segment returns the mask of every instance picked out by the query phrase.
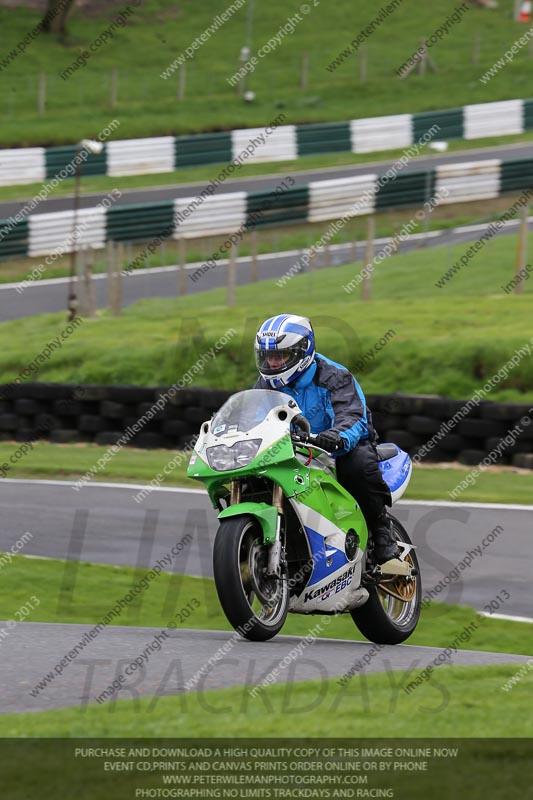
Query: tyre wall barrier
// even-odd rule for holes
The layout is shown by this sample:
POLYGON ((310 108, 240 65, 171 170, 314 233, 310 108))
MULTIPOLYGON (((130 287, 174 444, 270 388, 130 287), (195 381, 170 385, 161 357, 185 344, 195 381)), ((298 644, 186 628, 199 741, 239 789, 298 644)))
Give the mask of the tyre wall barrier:
MULTIPOLYGON (((166 387, 153 387, 26 383, 17 385, 0 385, 0 441, 26 442, 41 439, 55 443, 88 442, 110 446, 126 435, 128 447, 182 449, 189 445, 198 432, 202 422, 210 418, 233 392, 204 388, 179 389, 165 402, 166 387)), ((529 414, 532 404, 481 402, 477 404, 435 396, 397 394, 393 395, 366 395, 381 442, 393 441, 413 456, 418 453, 422 462, 458 461, 473 467, 498 448, 500 453, 495 462, 533 470, 533 425, 523 425, 518 435, 511 435, 529 414), (504 438, 514 439, 509 445, 502 445, 504 438)))

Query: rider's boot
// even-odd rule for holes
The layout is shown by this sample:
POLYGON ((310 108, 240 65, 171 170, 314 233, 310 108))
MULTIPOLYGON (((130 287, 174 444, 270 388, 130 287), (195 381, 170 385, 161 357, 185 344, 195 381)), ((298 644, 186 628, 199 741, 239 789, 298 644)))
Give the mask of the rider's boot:
POLYGON ((398 552, 398 548, 392 533, 392 523, 385 510, 371 528, 371 535, 374 546, 374 555, 378 564, 382 564, 397 556, 398 552))

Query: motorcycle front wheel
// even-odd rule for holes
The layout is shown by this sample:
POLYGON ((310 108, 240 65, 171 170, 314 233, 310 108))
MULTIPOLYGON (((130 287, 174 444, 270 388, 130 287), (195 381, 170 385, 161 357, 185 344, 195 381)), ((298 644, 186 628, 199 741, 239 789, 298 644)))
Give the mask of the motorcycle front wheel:
MULTIPOLYGON (((413 578, 398 576, 376 586, 368 587, 369 598, 365 604, 351 611, 351 616, 361 633, 372 642, 379 644, 398 644, 404 641, 414 632, 420 617, 422 590, 419 566, 415 550, 411 550, 405 559, 417 571, 413 578)), ((411 545, 411 540, 403 527, 395 517, 388 515, 392 521, 392 529, 395 540, 411 545)))
POLYGON ((244 515, 226 519, 221 522, 215 538, 213 558, 214 579, 220 603, 229 622, 243 637, 255 641, 264 641, 274 637, 281 629, 288 613, 289 597, 287 581, 266 576, 269 548, 263 544, 263 533, 260 523, 252 516, 244 515))

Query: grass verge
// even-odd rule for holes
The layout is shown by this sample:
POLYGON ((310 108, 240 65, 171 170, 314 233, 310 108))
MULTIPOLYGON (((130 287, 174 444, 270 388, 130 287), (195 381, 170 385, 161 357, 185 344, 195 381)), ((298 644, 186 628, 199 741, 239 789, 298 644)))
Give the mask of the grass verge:
POLYGON ((239 66, 238 55, 247 35, 247 13, 242 7, 213 33, 208 30, 221 10, 219 2, 169 4, 168 0, 145 0, 106 41, 91 51, 90 46, 108 29, 119 8, 115 3, 77 9, 70 18, 68 35, 59 42, 54 36, 40 35, 24 50, 23 57, 9 55, 41 19, 41 12, 23 7, 0 9, 0 23, 5 33, 0 101, 3 111, 0 143, 17 146, 71 143, 88 136, 94 137, 114 118, 121 120, 115 138, 161 135, 192 131, 264 126, 283 110, 287 124, 415 112, 530 95, 530 79, 527 47, 520 48, 512 62, 485 84, 479 80, 523 32, 505 3, 493 10, 470 8, 430 51, 439 71, 399 79, 396 72, 419 46, 420 38, 429 38, 451 15, 449 0, 439 0, 415 7, 402 3, 365 41, 366 80, 360 82, 358 65, 359 55, 349 43, 378 16, 372 0, 362 0, 356 6, 345 0, 334 5, 321 3, 289 7, 281 0, 257 8, 253 20, 253 56, 292 19, 292 32, 279 35, 279 42, 258 63, 246 86, 255 92, 254 102, 245 103, 228 81, 239 66), (177 101, 178 71, 164 79, 160 74, 206 30, 207 39, 186 63, 186 87, 183 102, 177 101), (85 65, 65 80, 60 75, 86 50, 90 55, 85 65), (39 72, 47 73, 45 111, 39 114, 38 101, 39 72), (305 90, 300 89, 303 56, 309 57, 305 90), (111 103, 112 69, 118 69, 116 101, 111 103), (477 46, 479 63, 471 64, 477 46))
MULTIPOLYGON (((33 448, 20 463, 9 469, 8 478, 79 480, 109 448, 91 444, 57 445, 44 442, 36 442, 33 448)), ((489 468, 476 479, 475 485, 467 487, 460 497, 461 502, 484 502, 530 504, 533 496, 533 473, 513 469, 489 468)), ((140 450, 133 448, 124 448, 94 477, 93 482, 108 481, 147 485, 176 454, 172 450, 140 450)), ((449 494, 471 468, 458 466, 424 466, 414 466, 406 500, 450 500, 449 494)), ((163 486, 184 486, 194 489, 200 488, 200 484, 186 477, 187 458, 183 464, 178 465, 166 479, 163 486)), ((20 444, 14 442, 0 442, 0 463, 6 462, 20 444)), ((151 493, 141 507, 146 507, 157 501, 157 494, 151 493)), ((132 495, 139 491, 132 488, 132 495)))
MULTIPOLYGON (((533 281, 526 281, 522 296, 504 292, 504 286, 514 274, 514 236, 491 239, 465 266, 439 285, 442 277, 468 249, 465 244, 388 257, 377 266, 372 276, 372 301, 359 301, 358 264, 288 276, 283 287, 278 280, 260 283, 261 303, 258 307, 258 285, 238 286, 235 307, 227 307, 226 289, 215 289, 178 299, 146 299, 126 308, 119 319, 103 313, 79 326, 32 375, 32 379, 77 383, 170 385, 179 379, 197 385, 236 389, 252 385, 257 378, 252 353, 253 338, 261 320, 287 310, 310 317, 315 326, 318 350, 354 371, 367 394, 403 392, 469 398, 510 359, 517 349, 528 346, 518 364, 490 393, 489 399, 525 402, 533 398, 533 360, 531 356, 531 296, 533 281)), ((4 345, 0 358, 0 382, 8 383, 40 355, 44 347, 66 328, 63 314, 18 319, 0 324, 4 345)))
POLYGON ((323 737, 363 736, 400 738, 419 737, 533 737, 533 719, 523 711, 529 704, 532 680, 524 680, 505 694, 500 687, 518 670, 516 666, 442 667, 412 697, 401 691, 401 677, 395 672, 360 676, 341 689, 335 679, 279 685, 267 688, 253 699, 248 695, 249 687, 192 692, 171 697, 159 697, 66 709, 27 714, 6 714, 0 716, 0 736, 7 737, 241 737, 245 738, 290 736, 323 737))
MULTIPOLYGON (((27 620, 33 622, 54 622, 94 624, 146 574, 145 570, 101 564, 36 558, 21 555, 12 557, 12 563, 3 569, 0 597, 1 617, 8 620, 28 600, 28 586, 34 587, 40 603, 27 620)), ((129 626, 166 627, 167 622, 174 619, 174 614, 194 597, 201 603, 188 621, 178 627, 205 630, 233 630, 222 613, 212 579, 163 572, 125 608, 115 624, 129 626)), ((476 618, 476 611, 470 607, 432 602, 423 610, 421 620, 414 634, 409 638, 409 644, 445 648, 476 618)), ((461 645, 461 649, 533 655, 533 643, 524 634, 526 624, 487 618, 461 645)), ((320 638, 363 639, 349 615, 341 615, 322 631, 320 638)), ((316 625, 316 617, 291 614, 285 624, 282 634, 304 636, 316 625)), ((174 561, 174 569, 187 570, 187 546, 174 561)))
MULTIPOLYGON (((201 690, 170 697, 159 697, 28 714, 0 714, 0 737, 93 737, 122 736, 148 737, 257 736, 300 736, 303 722, 307 736, 352 736, 354 730, 371 731, 373 736, 409 737, 415 732, 420 737, 467 736, 532 736, 533 721, 521 712, 527 701, 531 680, 526 677, 505 694, 501 686, 518 671, 516 666, 458 668, 446 667, 438 670, 409 696, 401 688, 408 675, 413 678, 416 665, 407 674, 394 672, 356 676, 340 689, 336 679, 271 686, 252 699, 246 686, 208 692, 201 690)), ((30 618, 32 622, 64 622, 93 624, 145 574, 133 568, 16 556, 4 570, 0 590, 2 616, 9 619, 27 598, 27 586, 34 586, 41 602, 30 618)), ((162 573, 130 605, 118 621, 122 625, 160 627, 194 596, 201 602, 190 622, 197 629, 231 630, 220 609, 212 580, 162 573)), ((444 648, 477 616, 472 608, 432 603, 424 612, 410 644, 444 648)), ((466 649, 533 654, 532 643, 524 635, 524 624, 488 618, 462 646, 466 649)), ((362 638, 349 617, 340 616, 326 631, 331 637, 350 640, 362 638)), ((305 636, 317 620, 290 614, 282 633, 305 636)), ((177 689, 171 679, 165 693, 177 689)), ((176 568, 187 568, 184 560, 176 568)), ((184 551, 178 558, 187 559, 184 551)))

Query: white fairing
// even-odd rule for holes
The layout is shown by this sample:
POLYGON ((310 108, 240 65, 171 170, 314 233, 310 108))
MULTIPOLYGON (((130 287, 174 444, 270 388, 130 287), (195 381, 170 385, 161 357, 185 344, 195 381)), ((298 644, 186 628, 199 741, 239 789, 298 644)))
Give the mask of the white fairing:
POLYGON ((412 464, 413 463, 409 462, 408 469, 404 481, 398 488, 391 492, 392 504, 393 504, 399 500, 405 492, 409 484, 411 478, 412 472, 412 464))
POLYGON ((257 424, 247 424, 247 430, 239 430, 237 424, 226 423, 216 426, 217 414, 211 421, 207 421, 202 424, 199 437, 193 450, 207 463, 206 448, 222 444, 230 447, 238 441, 254 440, 261 439, 261 444, 257 453, 256 457, 270 448, 283 437, 289 434, 292 419, 302 412, 297 404, 290 396, 278 391, 270 390, 251 390, 234 395, 237 400, 239 395, 254 394, 259 402, 260 395, 272 395, 272 406, 266 415, 257 420, 257 424))

